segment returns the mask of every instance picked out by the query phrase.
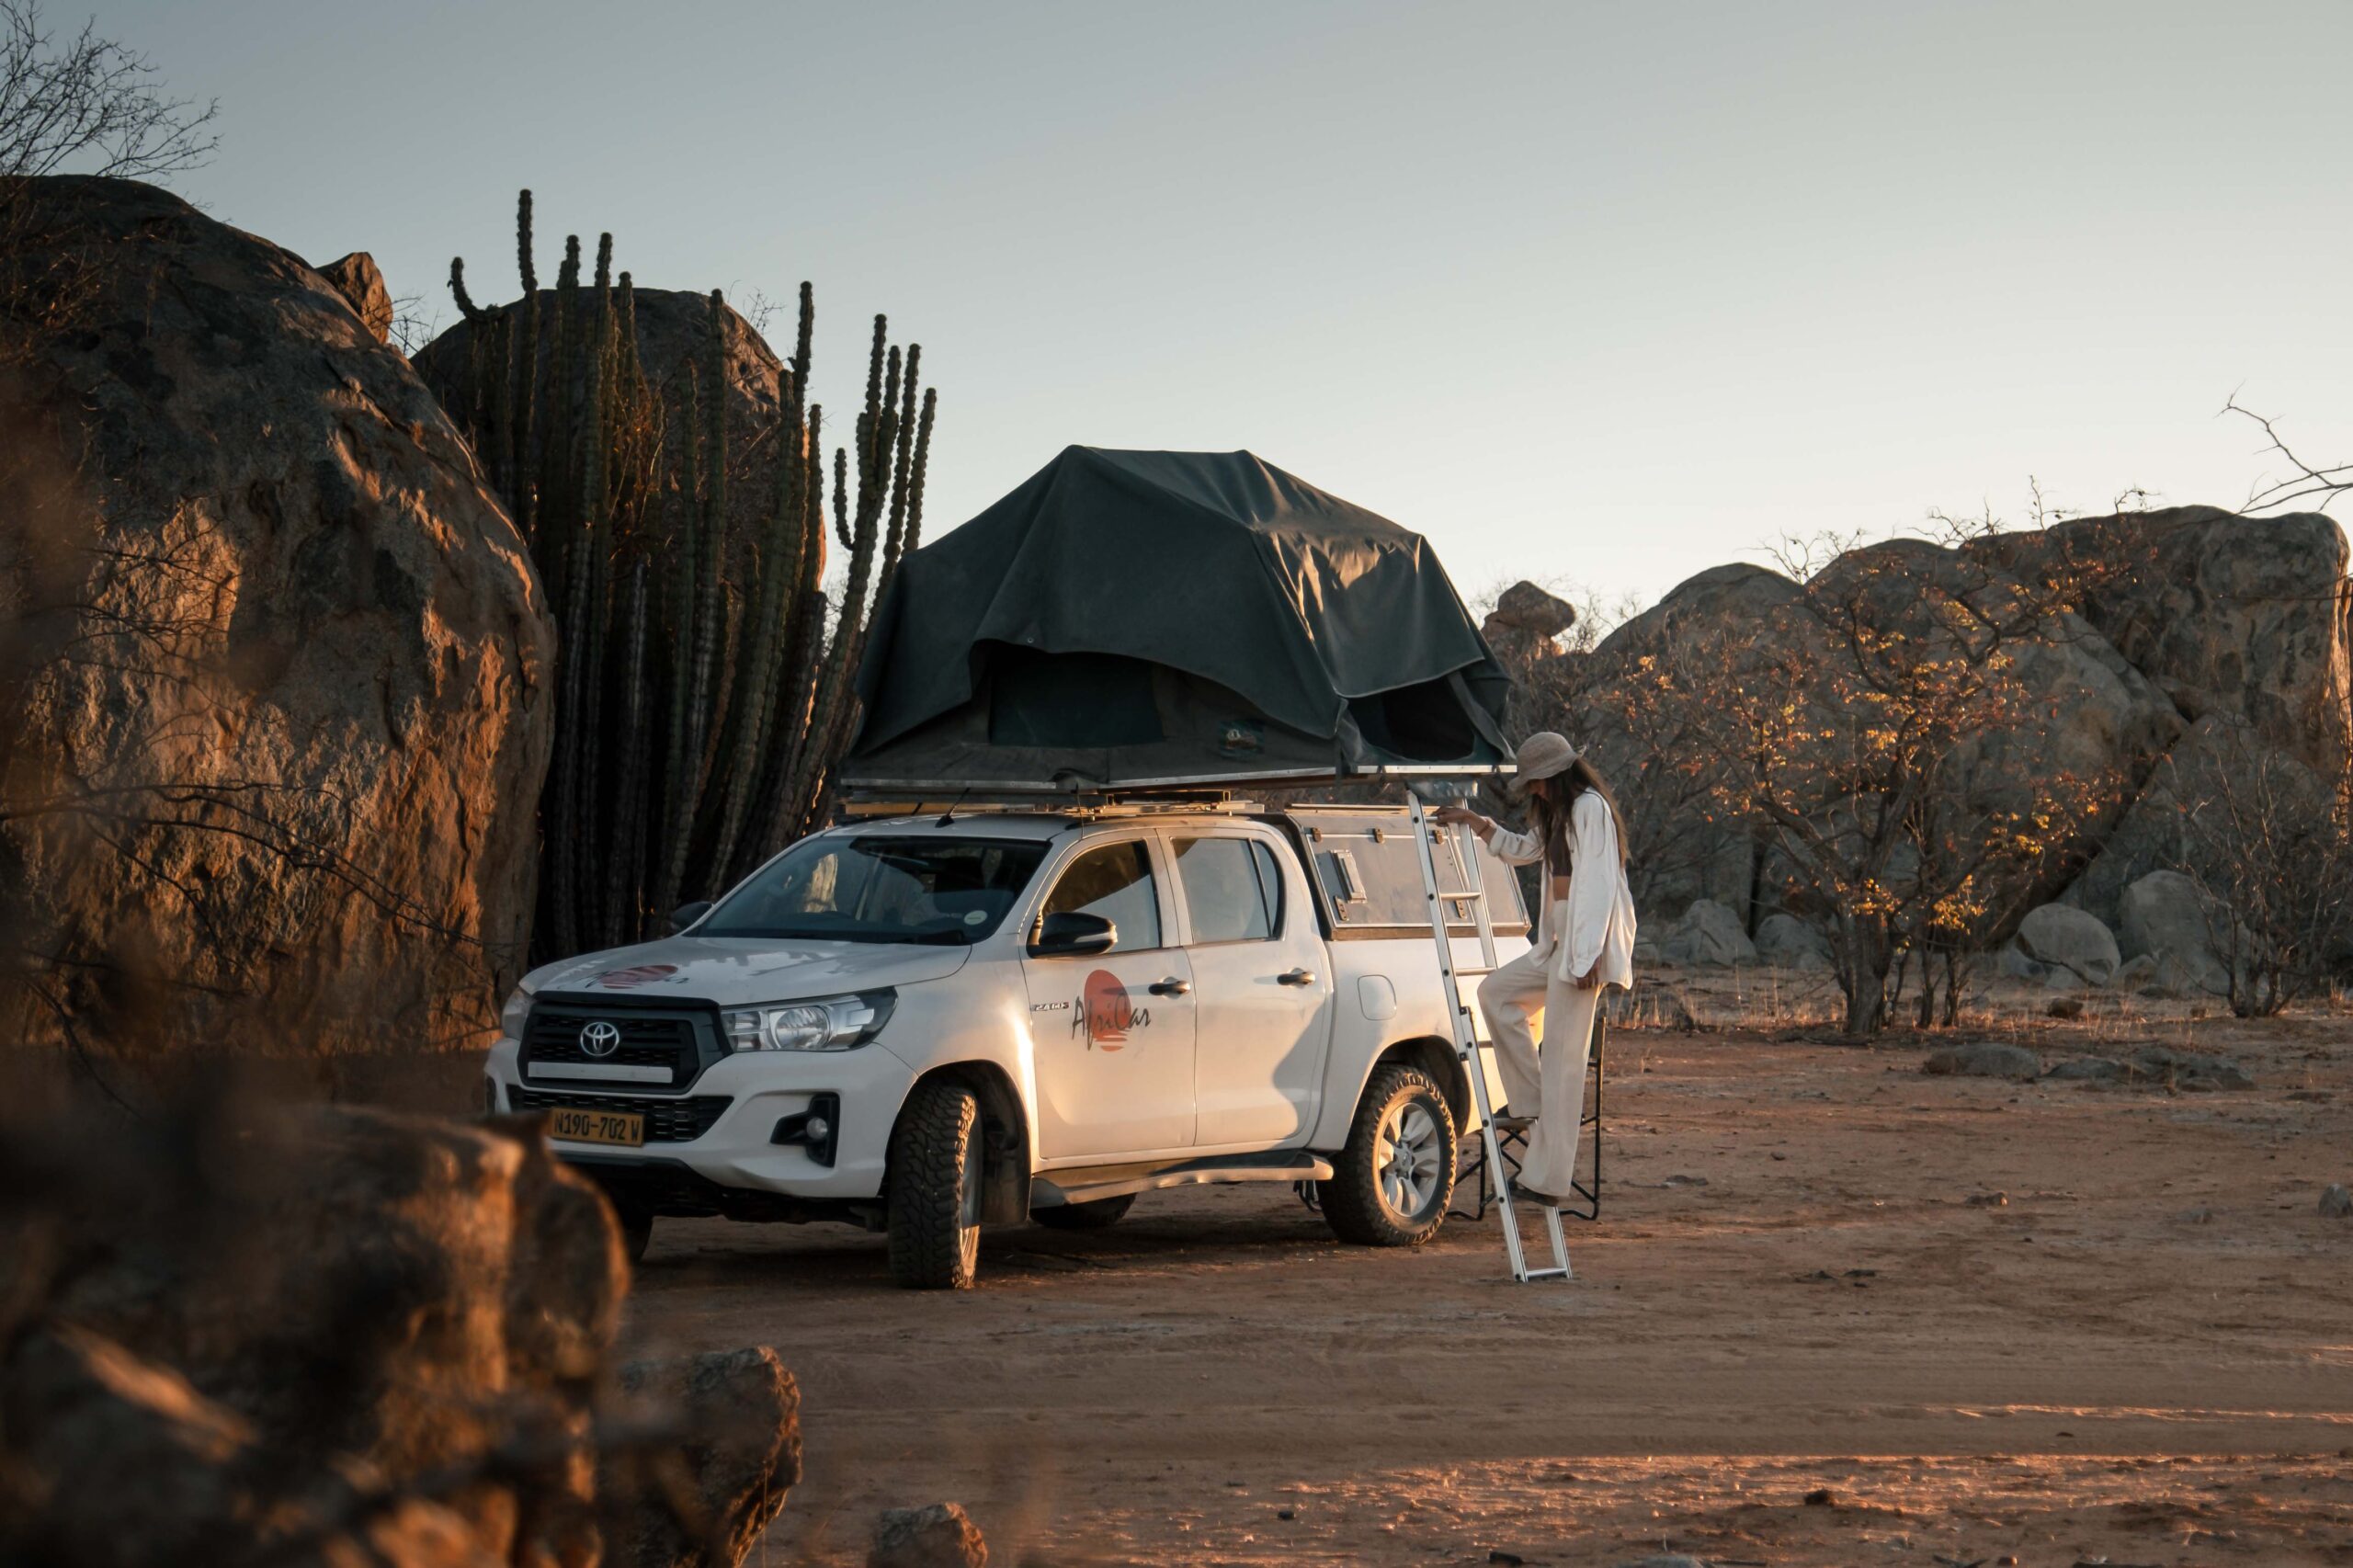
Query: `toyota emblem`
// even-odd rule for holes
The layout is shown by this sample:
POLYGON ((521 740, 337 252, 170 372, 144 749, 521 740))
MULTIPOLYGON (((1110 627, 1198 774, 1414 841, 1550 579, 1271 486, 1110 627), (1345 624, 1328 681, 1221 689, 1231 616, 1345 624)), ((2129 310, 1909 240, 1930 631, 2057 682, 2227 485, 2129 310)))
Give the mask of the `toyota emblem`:
POLYGON ((580 1048, 586 1056, 600 1058, 610 1056, 620 1045, 621 1036, 619 1028, 611 1022, 600 1020, 585 1025, 577 1038, 580 1048))

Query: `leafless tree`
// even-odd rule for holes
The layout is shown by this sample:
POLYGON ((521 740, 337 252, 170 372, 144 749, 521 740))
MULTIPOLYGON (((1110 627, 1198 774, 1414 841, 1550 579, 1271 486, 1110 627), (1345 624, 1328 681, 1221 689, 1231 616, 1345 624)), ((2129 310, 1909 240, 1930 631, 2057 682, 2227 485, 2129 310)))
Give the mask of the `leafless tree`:
POLYGON ((97 36, 94 20, 63 40, 45 26, 40 0, 0 0, 0 176, 42 176, 65 172, 157 181, 204 164, 218 145, 211 130, 218 104, 167 96, 148 59, 120 43, 97 36))
POLYGON ((1784 542, 1777 560, 1801 588, 1785 625, 1767 631, 1773 652, 1722 697, 1730 766, 1722 778, 1725 813, 1749 812, 1767 836, 1786 903, 1826 926, 1850 1034, 1876 1033, 1889 1019, 1891 974, 1901 951, 1922 958, 1921 1020, 1951 1019, 1975 948, 2053 876, 2055 861, 2118 790, 2118 781, 2056 771, 1992 770, 1982 750, 1988 737, 2040 733, 2059 721, 2053 699, 2021 678, 2018 661, 2029 647, 2075 635, 2071 611, 2096 583, 2130 564, 2108 555, 2062 551, 2031 575, 2006 572, 1992 544, 2003 528, 1990 514, 1974 519, 1936 516, 1916 548, 1861 548, 1859 540, 1834 537, 1784 542))

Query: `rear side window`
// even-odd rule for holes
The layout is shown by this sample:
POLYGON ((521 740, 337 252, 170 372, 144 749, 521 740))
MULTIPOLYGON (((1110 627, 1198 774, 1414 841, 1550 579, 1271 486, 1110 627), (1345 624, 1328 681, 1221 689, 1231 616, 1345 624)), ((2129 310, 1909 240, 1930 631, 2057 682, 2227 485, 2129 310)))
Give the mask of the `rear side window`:
POLYGON ((1101 916, 1113 922, 1118 937, 1110 952, 1154 949, 1162 946, 1156 889, 1146 846, 1133 840, 1099 846, 1082 853, 1067 867, 1040 910, 1042 914, 1082 913, 1101 916))
POLYGON ((1189 915, 1191 941, 1202 944, 1267 939, 1280 927, 1280 887, 1270 849, 1250 839, 1222 838, 1177 839, 1175 846, 1178 873, 1189 915))

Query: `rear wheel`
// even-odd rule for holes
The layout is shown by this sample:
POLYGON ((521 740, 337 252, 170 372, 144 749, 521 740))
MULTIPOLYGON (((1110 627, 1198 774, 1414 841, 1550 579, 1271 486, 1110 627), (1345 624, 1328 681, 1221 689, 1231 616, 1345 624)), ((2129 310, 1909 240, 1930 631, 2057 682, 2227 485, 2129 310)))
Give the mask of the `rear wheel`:
POLYGON ((1136 1195, 1130 1194, 1099 1199, 1063 1204, 1034 1210, 1030 1218, 1041 1225, 1062 1231, 1088 1231, 1105 1229, 1118 1222, 1132 1207, 1136 1195))
POLYGON ((890 1268, 896 1283, 913 1289, 970 1289, 976 1278, 983 1196, 983 1131, 977 1098, 969 1089, 947 1081, 919 1084, 908 1098, 892 1136, 888 1165, 887 1236, 890 1268))
POLYGON ((1420 1068, 1396 1062, 1378 1070, 1367 1085, 1346 1146, 1335 1162, 1335 1176, 1322 1184, 1323 1212, 1335 1233, 1346 1241, 1363 1245, 1412 1246, 1427 1242, 1442 1226, 1456 1176, 1456 1133, 1452 1115, 1438 1085, 1420 1068))

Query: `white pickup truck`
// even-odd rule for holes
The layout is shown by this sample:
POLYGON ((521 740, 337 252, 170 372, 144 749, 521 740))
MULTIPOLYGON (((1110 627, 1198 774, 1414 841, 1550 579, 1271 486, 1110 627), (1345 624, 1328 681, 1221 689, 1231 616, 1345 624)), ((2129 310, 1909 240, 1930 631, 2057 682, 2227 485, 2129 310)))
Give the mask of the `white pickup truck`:
MULTIPOLYGON (((486 1073, 493 1110, 550 1112, 556 1150, 606 1187, 641 1255, 656 1216, 722 1215, 749 1221, 844 1221, 886 1231, 893 1278, 914 1288, 969 1287, 984 1222, 1094 1227, 1116 1221, 1142 1191, 1205 1182, 1313 1182, 1331 1229, 1354 1244, 1412 1246, 1437 1233, 1452 1195, 1458 1136, 1474 1129, 1472 1097, 1452 1048, 1411 823, 1403 807, 939 812, 920 814, 868 814, 796 843, 712 906, 688 905, 676 937, 540 968, 508 999, 486 1073)), ((1478 856, 1502 960, 1526 949, 1527 921, 1510 872, 1478 856)), ((1469 901, 1449 903, 1456 963, 1475 975, 1481 960, 1469 901)), ((1470 885, 1441 839, 1441 890, 1470 885)))

